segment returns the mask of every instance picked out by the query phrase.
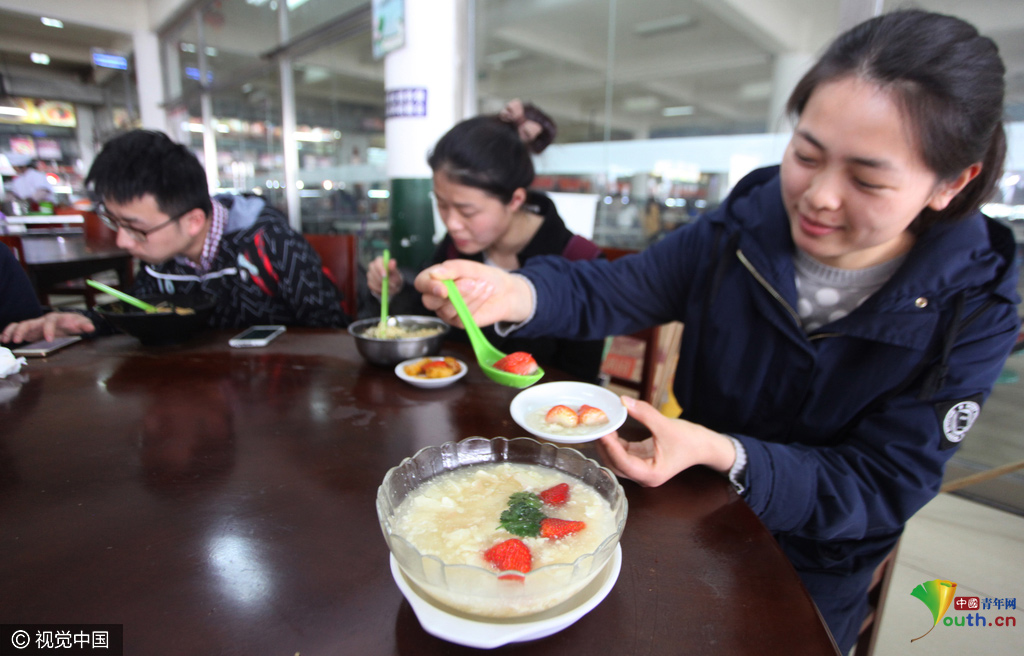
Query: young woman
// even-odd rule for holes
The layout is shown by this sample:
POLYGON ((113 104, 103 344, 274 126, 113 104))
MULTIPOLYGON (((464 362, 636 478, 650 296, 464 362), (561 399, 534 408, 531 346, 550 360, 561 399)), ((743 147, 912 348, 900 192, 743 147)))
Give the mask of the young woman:
POLYGON ((449 261, 416 278, 426 304, 447 320, 457 321, 438 278, 456 278, 479 322, 525 322, 516 334, 589 336, 625 332, 675 319, 686 323, 674 387, 684 418, 666 419, 647 404, 623 399, 630 413, 652 430, 652 438, 629 444, 613 434, 601 439, 601 455, 613 470, 644 485, 657 486, 692 465, 705 465, 725 474, 777 538, 811 592, 844 654, 853 646, 866 610, 866 591, 874 568, 893 548, 909 518, 938 492, 946 463, 976 418, 1019 332, 1013 238, 1008 229, 977 212, 999 178, 1006 148, 1002 122, 1004 68, 994 44, 960 19, 918 11, 901 11, 874 18, 841 35, 797 85, 788 104, 798 123, 780 166, 754 171, 738 184, 721 208, 638 254, 612 262, 572 263, 549 259, 510 275, 449 261))
MULTIPOLYGON (((448 231, 427 265, 458 257, 473 260, 507 271, 517 270, 535 256, 558 255, 572 260, 593 259, 602 255, 597 245, 567 230, 552 201, 542 193, 528 190, 535 176, 531 153, 539 154, 555 139, 555 123, 536 107, 513 101, 499 115, 478 116, 457 124, 439 140, 427 161, 433 170, 433 188, 439 213, 448 231)), ((554 338, 525 339, 501 337, 488 328, 484 332, 496 347, 506 352, 528 351, 544 366, 554 367, 587 381, 596 382, 604 347, 603 338, 577 341, 554 338)), ((402 274, 392 261, 389 268, 389 306, 392 313, 426 313, 414 289, 406 289, 402 274)), ((382 260, 378 257, 367 269, 367 286, 379 300, 384 273, 382 260)), ((374 304, 362 303, 365 316, 374 316, 374 304)))

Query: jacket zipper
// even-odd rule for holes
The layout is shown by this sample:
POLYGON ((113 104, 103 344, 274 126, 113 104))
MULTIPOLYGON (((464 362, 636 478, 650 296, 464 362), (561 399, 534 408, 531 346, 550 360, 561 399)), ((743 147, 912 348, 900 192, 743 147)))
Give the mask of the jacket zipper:
POLYGON ((766 280, 753 266, 739 248, 736 252, 738 258, 741 262, 762 286, 787 310, 794 320, 797 326, 801 326, 801 321, 797 312, 791 306, 766 280))

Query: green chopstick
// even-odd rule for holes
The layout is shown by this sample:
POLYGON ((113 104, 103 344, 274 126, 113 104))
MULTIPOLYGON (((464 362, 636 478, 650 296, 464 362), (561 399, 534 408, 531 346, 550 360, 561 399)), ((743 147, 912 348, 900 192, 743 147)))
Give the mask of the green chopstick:
POLYGON ((99 282, 90 279, 86 279, 86 283, 91 287, 115 297, 124 302, 143 310, 148 313, 154 313, 158 311, 156 307, 139 299, 99 282))

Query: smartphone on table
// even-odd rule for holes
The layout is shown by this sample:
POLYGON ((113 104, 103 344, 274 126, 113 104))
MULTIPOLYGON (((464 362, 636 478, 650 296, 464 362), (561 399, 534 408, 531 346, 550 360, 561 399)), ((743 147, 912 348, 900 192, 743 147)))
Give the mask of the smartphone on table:
POLYGON ((58 350, 82 340, 81 336, 67 336, 63 337, 58 337, 51 341, 39 341, 21 345, 11 349, 14 356, 41 357, 45 357, 58 350))
POLYGON ((286 326, 276 325, 262 325, 258 326, 252 326, 229 340, 229 346, 237 348, 246 348, 266 346, 286 330, 286 326))

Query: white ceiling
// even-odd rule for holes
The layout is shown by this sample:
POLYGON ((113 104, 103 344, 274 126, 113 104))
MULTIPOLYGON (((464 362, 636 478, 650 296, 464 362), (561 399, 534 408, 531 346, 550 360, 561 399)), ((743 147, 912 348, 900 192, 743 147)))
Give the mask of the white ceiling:
MULTIPOLYGON (((480 31, 477 36, 478 90, 482 111, 493 111, 513 96, 533 101, 553 115, 560 124, 560 141, 602 139, 606 125, 605 108, 610 89, 612 112, 607 124, 614 138, 764 131, 772 106, 773 76, 779 57, 813 57, 836 32, 844 13, 873 5, 875 0, 476 0, 480 31), (610 13, 614 8, 613 73, 608 76, 610 13), (690 115, 664 117, 665 107, 693 107, 690 115)), ((26 6, 60 8, 62 3, 0 0, 0 72, 10 75, 66 76, 89 83, 94 79, 89 48, 131 49, 131 36, 122 26, 108 30, 96 26, 104 21, 66 22, 62 31, 43 26, 26 6), (45 70, 28 62, 28 52, 47 51, 53 63, 45 70)), ((301 103, 351 104, 383 109, 383 65, 370 57, 370 36, 366 32, 298 60, 297 90, 301 103)), ((977 0, 969 5, 958 0, 922 0, 914 5, 964 17, 997 42, 1008 67, 1008 116, 1024 121, 1024 3, 1020 0, 977 0)), ((243 0, 221 0, 213 5, 218 15, 204 26, 221 59, 211 58, 211 65, 237 73, 272 47, 277 27, 268 3, 258 7, 243 0)), ((310 27, 361 4, 356 0, 310 0, 295 10, 295 24, 310 27)), ((276 84, 272 75, 253 86, 272 97, 276 84)), ((133 5, 132 0, 106 0, 105 4, 133 5)), ((194 29, 181 32, 182 41, 194 38, 194 29)), ((885 9, 908 3, 884 2, 885 9)), ((153 4, 154 0, 138 0, 134 4, 153 4)), ((778 86, 788 90, 791 80, 778 86)))

